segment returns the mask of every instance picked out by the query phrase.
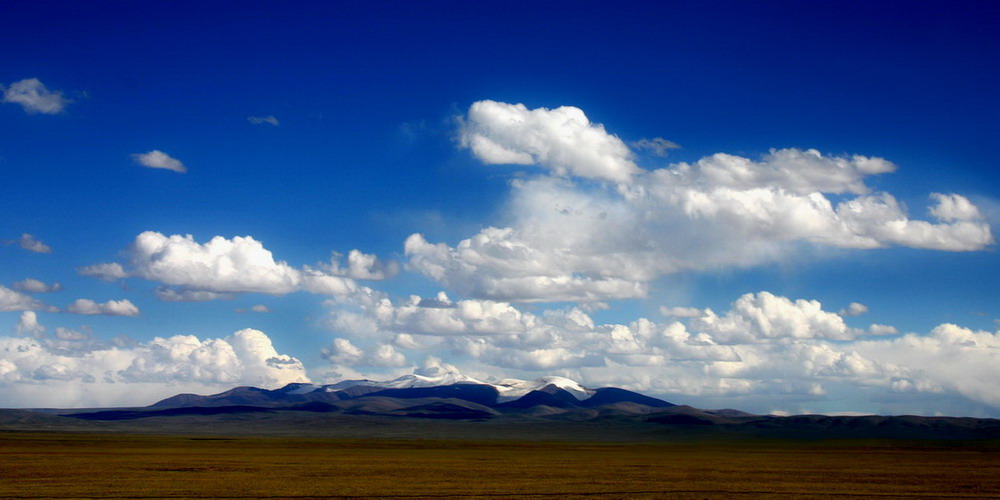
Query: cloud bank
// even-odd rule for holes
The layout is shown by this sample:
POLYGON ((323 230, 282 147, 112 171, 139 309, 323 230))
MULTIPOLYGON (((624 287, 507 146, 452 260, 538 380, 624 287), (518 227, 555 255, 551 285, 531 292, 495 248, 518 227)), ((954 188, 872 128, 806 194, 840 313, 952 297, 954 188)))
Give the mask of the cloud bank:
POLYGON ((779 260, 809 245, 863 250, 896 246, 945 251, 978 251, 994 243, 990 226, 973 203, 957 193, 930 193, 929 220, 912 219, 898 200, 887 192, 875 192, 864 182, 867 178, 892 172, 897 166, 882 158, 862 156, 830 156, 813 149, 775 149, 758 160, 722 153, 654 170, 639 170, 627 145, 573 107, 527 109, 524 105, 482 101, 473 104, 461 124, 461 144, 483 163, 537 165, 544 171, 537 176, 513 181, 505 227, 488 227, 455 245, 430 242, 420 233, 408 237, 404 248, 410 267, 465 296, 512 301, 596 301, 645 297, 654 279, 673 273, 754 266, 779 260))
POLYGON ((47 336, 34 315, 22 316, 22 337, 0 337, 0 352, 6 353, 0 360, 0 386, 5 394, 5 407, 34 407, 113 406, 145 404, 183 392, 214 393, 240 385, 275 388, 294 382, 308 382, 304 367, 298 359, 276 352, 268 335, 258 330, 244 329, 222 338, 200 339, 191 335, 178 335, 167 338, 158 337, 148 342, 104 342, 94 339, 89 333, 58 328, 55 336, 47 336))

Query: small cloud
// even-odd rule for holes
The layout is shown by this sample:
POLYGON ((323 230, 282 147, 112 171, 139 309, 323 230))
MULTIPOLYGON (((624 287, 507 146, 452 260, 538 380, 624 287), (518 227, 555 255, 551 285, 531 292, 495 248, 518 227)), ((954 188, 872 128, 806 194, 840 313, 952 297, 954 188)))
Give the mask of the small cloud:
POLYGON ((81 275, 94 277, 104 281, 111 282, 128 277, 121 264, 112 262, 113 263, 102 263, 81 267, 76 270, 81 275))
POLYGON ((329 265, 320 265, 333 276, 341 276, 361 280, 383 280, 395 276, 399 271, 399 264, 394 261, 384 261, 371 254, 367 254, 355 249, 349 252, 346 266, 342 266, 339 261, 341 254, 334 252, 329 265))
POLYGON ((251 116, 246 119, 251 123, 255 125, 268 124, 275 126, 279 126, 279 121, 276 117, 272 115, 266 116, 251 116))
POLYGON ((666 157, 670 149, 681 149, 680 145, 674 142, 660 137, 650 139, 644 138, 630 143, 630 145, 637 149, 650 150, 655 156, 662 157, 666 157))
POLYGON ((30 234, 24 232, 19 239, 13 240, 0 240, 0 243, 7 245, 11 245, 16 244, 26 250, 38 253, 51 253, 52 251, 51 247, 38 240, 30 234))
POLYGON ((153 150, 149 152, 141 154, 134 154, 130 157, 137 163, 145 167, 166 169, 180 173, 187 173, 187 168, 180 161, 159 150, 153 150))
POLYGON ((220 299, 231 299, 233 294, 228 294, 201 290, 179 289, 163 286, 155 288, 155 294, 159 300, 169 302, 202 302, 220 299))
POLYGON ((262 313, 267 313, 271 312, 269 308, 265 305, 259 304, 251 307, 249 310, 244 308, 238 308, 233 311, 242 314, 249 312, 262 313))
POLYGON ((36 78, 30 78, 13 83, 3 93, 2 102, 20 104, 27 113, 57 114, 63 111, 64 107, 71 101, 65 98, 61 91, 51 91, 41 82, 36 78))
POLYGON ((898 329, 889 325, 873 324, 869 326, 868 335, 878 336, 883 335, 895 335, 899 333, 898 329))
POLYGON ((36 279, 28 278, 12 284, 12 288, 15 290, 23 291, 31 293, 43 293, 56 292, 62 290, 63 286, 57 282, 53 283, 50 285, 36 279))
POLYGON ((29 296, 7 288, 0 284, 0 311, 20 311, 44 309, 47 307, 45 304, 29 296))
POLYGON ((838 314, 842 316, 859 316, 868 312, 868 307, 862 303, 853 302, 848 305, 848 307, 840 310, 838 314))
POLYGON ((15 332, 20 335, 37 338, 42 337, 45 331, 45 327, 38 322, 37 316, 34 311, 23 311, 18 322, 15 326, 15 332))
POLYGON ((665 316, 679 318, 693 318, 701 316, 703 312, 701 309, 690 307, 672 307, 660 306, 660 312, 665 316))
POLYGON ((98 315, 127 316, 132 317, 140 315, 139 309, 127 299, 117 300, 113 300, 103 303, 98 303, 89 299, 77 299, 66 308, 67 312, 85 315, 98 315))

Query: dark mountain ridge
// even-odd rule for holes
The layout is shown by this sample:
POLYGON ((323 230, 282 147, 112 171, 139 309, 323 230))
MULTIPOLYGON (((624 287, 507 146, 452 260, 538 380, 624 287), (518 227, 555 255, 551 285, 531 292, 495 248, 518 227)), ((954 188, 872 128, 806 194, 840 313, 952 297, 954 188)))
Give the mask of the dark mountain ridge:
MULTIPOLYGON (((624 389, 610 387, 574 392, 553 383, 513 396, 495 385, 463 382, 423 387, 379 387, 362 383, 325 386, 294 384, 272 390, 241 386, 215 395, 179 394, 143 408, 59 412, 72 420, 110 423, 131 421, 179 425, 206 425, 235 429, 233 425, 248 425, 255 429, 266 429, 270 426, 305 426, 300 432, 338 432, 329 427, 333 422, 353 429, 360 426, 349 419, 362 419, 373 427, 355 431, 362 435, 384 425, 419 428, 418 421, 454 422, 451 429, 462 429, 462 433, 494 433, 498 429, 514 429, 543 436, 564 435, 577 436, 571 430, 584 425, 580 438, 601 439, 605 432, 628 435, 638 439, 660 439, 665 436, 827 439, 833 438, 952 439, 1000 439, 1000 420, 952 417, 795 415, 786 417, 750 414, 733 409, 707 410, 672 403, 624 389)), ((435 426, 435 432, 449 434, 449 428, 435 426)))

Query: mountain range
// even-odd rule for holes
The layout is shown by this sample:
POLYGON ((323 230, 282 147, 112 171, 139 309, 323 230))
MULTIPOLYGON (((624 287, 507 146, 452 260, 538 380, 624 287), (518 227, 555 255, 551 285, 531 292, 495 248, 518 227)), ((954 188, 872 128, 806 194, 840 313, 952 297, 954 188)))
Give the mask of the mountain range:
MULTIPOLYGON (((507 437, 534 439, 647 440, 700 438, 810 438, 1000 439, 1000 420, 952 417, 894 416, 756 415, 732 409, 708 410, 681 405, 616 387, 588 388, 564 377, 544 377, 533 381, 513 380, 483 382, 451 372, 422 375, 409 375, 388 381, 350 380, 328 385, 293 383, 277 389, 239 387, 214 395, 180 394, 141 408, 74 410, 51 410, 43 417, 7 409, 6 418, 20 428, 32 425, 49 427, 98 425, 100 429, 117 429, 129 432, 156 432, 318 435, 349 437, 507 437)), ((0 414, 0 429, 4 428, 4 415, 0 414)))

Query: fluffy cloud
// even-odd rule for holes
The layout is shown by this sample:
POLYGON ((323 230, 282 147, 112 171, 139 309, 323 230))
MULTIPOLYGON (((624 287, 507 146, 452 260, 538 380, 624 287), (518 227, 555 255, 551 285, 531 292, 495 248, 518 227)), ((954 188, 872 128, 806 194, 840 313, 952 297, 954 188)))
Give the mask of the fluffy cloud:
POLYGON ((148 231, 138 235, 128 251, 132 270, 132 275, 169 285, 180 286, 196 290, 225 293, 252 292, 283 294, 298 290, 301 280, 300 273, 286 263, 274 260, 272 253, 250 236, 228 239, 218 236, 203 244, 196 243, 191 235, 183 236, 178 235, 166 236, 160 233, 148 231))
POLYGON ((18 240, 0 240, 5 245, 10 245, 15 244, 26 250, 37 253, 51 253, 52 251, 51 247, 36 239, 33 235, 24 232, 18 240))
POLYGON ((84 315, 98 315, 127 316, 132 317, 140 315, 139 309, 128 299, 116 300, 112 300, 102 303, 98 303, 89 299, 77 299, 66 308, 67 312, 84 315))
POLYGON ((0 311, 21 311, 42 309, 46 307, 43 303, 27 295, 12 290, 0 285, 0 311))
POLYGON ((153 150, 146 153, 136 154, 131 155, 133 161, 142 166, 150 168, 154 168, 165 169, 180 173, 186 173, 187 169, 182 162, 159 150, 153 150))
POLYGON ((341 254, 335 254, 329 265, 324 266, 324 270, 330 274, 337 276, 342 276, 358 280, 383 280, 395 276, 399 271, 399 266, 397 262, 393 261, 386 262, 371 254, 366 254, 354 248, 348 253, 346 266, 341 265, 338 261, 341 254))
POLYGON ((136 277, 163 283, 155 292, 158 298, 165 301, 203 301, 232 298, 238 293, 263 293, 279 295, 300 291, 333 296, 342 296, 369 293, 369 288, 357 284, 354 278, 372 280, 389 278, 399 270, 395 262, 384 262, 372 255, 353 250, 349 253, 346 268, 335 259, 331 263, 297 268, 276 259, 261 243, 250 236, 227 238, 218 235, 205 243, 199 243, 190 235, 167 235, 149 230, 140 234, 124 253, 129 262, 127 266, 117 263, 104 263, 78 268, 79 273, 110 281, 127 277, 136 277))
POLYGON ((279 121, 276 117, 272 115, 266 116, 251 116, 247 118, 250 123, 256 125, 265 124, 269 124, 275 126, 279 126, 279 121))
POLYGON ((864 181, 871 176, 893 172, 897 166, 882 158, 861 156, 829 156, 812 149, 775 149, 758 160, 722 153, 652 171, 637 169, 625 144, 573 108, 527 110, 524 106, 484 101, 473 104, 461 128, 462 144, 486 163, 540 164, 554 174, 512 181, 512 194, 504 217, 507 227, 488 227, 454 246, 428 241, 422 234, 411 235, 404 245, 409 267, 466 296, 509 301, 595 301, 646 296, 651 280, 676 272, 753 266, 776 261, 807 246, 828 246, 853 249, 869 249, 896 246, 949 251, 980 251, 994 242, 990 226, 969 199, 957 194, 932 193, 931 221, 911 219, 900 202, 888 192, 873 192, 864 181), (586 182, 579 179, 615 180, 613 185, 586 182), (578 138, 592 135, 597 138, 578 145, 578 138), (562 154, 563 149, 579 150, 579 155, 562 154))
POLYGON ((932 193, 931 198, 938 203, 930 208, 931 215, 940 220, 947 221, 975 221, 983 218, 976 206, 967 199, 959 195, 951 194, 932 193))
POLYGON ((27 278, 13 284, 12 287, 16 290, 32 293, 44 293, 57 292, 63 289, 63 287, 58 281, 51 284, 47 284, 39 280, 31 278, 27 278))
POLYGON ((40 81, 36 78, 31 78, 12 83, 3 93, 3 102, 20 104, 27 113, 57 114, 61 112, 70 101, 64 97, 62 91, 51 91, 40 81))
POLYGON ((38 338, 42 336, 45 331, 45 327, 38 322, 37 315, 34 311, 23 311, 18 322, 15 326, 15 332, 19 335, 38 338))
POLYGON ((460 131, 461 145, 470 149, 477 158, 488 164, 505 164, 538 165, 560 175, 566 175, 618 182, 625 182, 640 169, 632 162, 632 153, 620 139, 606 132, 603 125, 590 122, 582 110, 567 105, 555 109, 539 108, 530 110, 522 104, 510 104, 485 100, 474 103, 469 109, 460 131))
MULTIPOLYGON (((614 385, 678 398, 692 403, 737 405, 748 410, 766 412, 787 399, 790 412, 805 411, 804 403, 837 405, 837 400, 850 400, 856 409, 887 412, 928 412, 934 398, 945 398, 969 412, 981 412, 989 406, 1000 412, 1000 373, 996 357, 998 333, 975 332, 952 325, 939 326, 930 335, 900 334, 893 326, 873 324, 864 329, 849 326, 842 315, 826 310, 817 300, 791 299, 764 291, 742 295, 724 312, 692 308, 663 308, 675 320, 659 323, 641 318, 627 324, 598 324, 581 308, 553 309, 532 313, 505 302, 472 299, 452 301, 443 292, 432 298, 412 297, 396 302, 377 294, 360 301, 356 297, 330 299, 330 325, 339 335, 323 356, 336 366, 349 367, 356 376, 376 377, 386 367, 398 367, 415 354, 448 354, 452 362, 474 373, 502 373, 528 378, 554 374, 577 379, 590 386, 614 385), (399 364, 379 361, 393 356, 375 357, 377 348, 398 355, 399 364), (962 358, 975 367, 968 375, 958 368, 962 358)), ((954 406, 940 410, 955 413, 954 406)))
POLYGON ((114 263, 101 263, 82 267, 77 269, 78 273, 85 276, 89 276, 97 278, 101 280, 110 282, 125 278, 128 276, 121 264, 112 262, 114 263))
POLYGON ((375 346, 367 353, 363 350, 344 338, 335 338, 329 347, 322 349, 321 355, 335 365, 350 367, 357 366, 382 367, 402 367, 408 364, 406 357, 395 349, 390 343, 380 343, 375 346))
POLYGON ((731 310, 722 317, 718 316, 710 309, 706 309, 703 314, 692 319, 691 326, 699 331, 704 332, 719 342, 725 343, 742 344, 780 339, 824 338, 836 340, 847 340, 856 337, 860 332, 848 328, 842 317, 835 313, 824 311, 819 301, 799 299, 795 301, 766 292, 762 292, 755 294, 745 294, 735 301, 731 310))
POLYGON ((851 302, 846 309, 841 309, 838 314, 842 316, 859 316, 868 312, 868 307, 863 304, 856 302, 851 302))
POLYGON ((871 358, 891 360, 900 368, 892 382, 892 387, 899 392, 932 392, 955 391, 973 400, 980 401, 1000 409, 1000 332, 976 331, 953 324, 942 324, 932 330, 929 335, 908 334, 888 341, 869 341, 859 343, 853 346, 858 352, 871 358))
POLYGON ((223 338, 201 340, 193 336, 181 335, 128 346, 92 342, 82 349, 71 348, 90 338, 88 333, 61 329, 57 338, 43 339, 0 337, 0 387, 5 392, 5 405, 25 407, 112 406, 146 404, 182 392, 213 393, 241 384, 275 389, 292 382, 309 382, 300 360, 277 353, 266 333, 246 328, 223 338))

